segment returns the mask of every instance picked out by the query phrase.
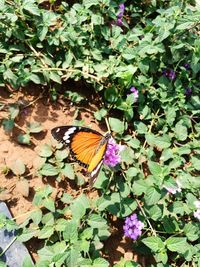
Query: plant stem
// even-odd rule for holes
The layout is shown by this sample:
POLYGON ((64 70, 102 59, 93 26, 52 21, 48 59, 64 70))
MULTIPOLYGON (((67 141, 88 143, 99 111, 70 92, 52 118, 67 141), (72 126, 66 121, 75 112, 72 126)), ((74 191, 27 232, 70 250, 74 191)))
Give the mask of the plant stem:
POLYGON ((137 199, 135 199, 142 213, 146 219, 149 225, 149 227, 150 227, 152 232, 154 236, 157 236, 156 232, 153 228, 149 220, 148 219, 144 210, 137 199))

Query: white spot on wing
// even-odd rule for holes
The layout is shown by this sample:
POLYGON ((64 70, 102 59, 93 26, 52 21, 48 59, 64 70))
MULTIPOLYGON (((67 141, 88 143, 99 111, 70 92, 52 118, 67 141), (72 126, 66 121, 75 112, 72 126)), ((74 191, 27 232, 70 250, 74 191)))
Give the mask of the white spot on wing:
POLYGON ((63 137, 63 141, 64 139, 67 143, 67 141, 70 137, 70 134, 74 133, 74 132, 76 129, 76 127, 72 127, 68 129, 65 133, 63 137))
POLYGON ((92 171, 90 175, 91 177, 95 176, 95 175, 99 170, 101 166, 103 161, 101 161, 93 171, 92 171))

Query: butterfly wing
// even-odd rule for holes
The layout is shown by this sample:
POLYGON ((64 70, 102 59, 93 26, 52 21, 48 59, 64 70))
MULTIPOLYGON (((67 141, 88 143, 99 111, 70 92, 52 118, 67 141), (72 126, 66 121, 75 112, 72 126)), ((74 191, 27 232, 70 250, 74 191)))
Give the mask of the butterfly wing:
POLYGON ((101 166, 103 162, 103 158, 106 150, 108 140, 102 135, 96 131, 85 127, 67 126, 55 127, 57 128, 52 129, 52 134, 55 139, 69 146, 71 154, 76 161, 81 165, 88 168, 88 172, 92 178, 92 181, 97 176, 101 166))

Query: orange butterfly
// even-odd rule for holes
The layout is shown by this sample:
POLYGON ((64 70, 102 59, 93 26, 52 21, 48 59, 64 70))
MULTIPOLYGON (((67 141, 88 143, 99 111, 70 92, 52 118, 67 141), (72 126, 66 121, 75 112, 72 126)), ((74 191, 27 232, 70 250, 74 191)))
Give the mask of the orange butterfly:
POLYGON ((86 168, 91 178, 90 185, 94 182, 100 170, 101 165, 102 165, 106 150, 108 142, 112 134, 108 133, 104 136, 98 132, 94 130, 85 127, 71 126, 59 126, 61 127, 56 127, 51 130, 52 136, 58 141, 63 143, 69 147, 72 157, 82 166, 86 168))

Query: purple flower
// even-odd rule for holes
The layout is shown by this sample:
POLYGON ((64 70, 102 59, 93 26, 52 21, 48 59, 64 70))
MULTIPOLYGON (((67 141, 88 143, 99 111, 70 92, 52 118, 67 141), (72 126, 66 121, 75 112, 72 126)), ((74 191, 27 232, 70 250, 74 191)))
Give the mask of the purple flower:
POLYGON ((137 102, 139 95, 138 91, 135 87, 131 87, 130 90, 134 95, 134 102, 137 102))
POLYGON ((162 74, 168 78, 173 81, 174 80, 176 79, 176 75, 174 71, 175 70, 169 69, 164 69, 162 72, 162 74))
POLYGON ((111 24, 114 25, 121 26, 119 27, 123 26, 123 23, 122 18, 124 14, 125 9, 125 5, 122 3, 120 4, 119 5, 119 10, 117 16, 117 20, 112 22, 111 24))
POLYGON ((188 87, 188 88, 185 89, 185 94, 186 96, 190 96, 192 93, 192 89, 188 87))
POLYGON ((123 26, 122 18, 118 18, 116 22, 116 25, 121 27, 122 26, 123 26))
POLYGON ((167 193, 176 194, 177 192, 181 192, 181 186, 182 186, 180 182, 177 180, 176 181, 177 187, 172 187, 162 186, 169 192, 167 193))
POLYGON ((120 152, 124 149, 124 146, 117 144, 113 138, 110 138, 108 142, 108 143, 104 159, 104 163, 109 166, 112 167, 116 166, 117 164, 121 162, 120 152))
POLYGON ((117 16, 118 18, 122 18, 124 14, 125 9, 125 5, 122 3, 120 4, 119 5, 119 12, 117 16))
POLYGON ((186 63, 183 65, 187 71, 188 70, 190 69, 190 64, 188 63, 186 63))
POLYGON ((195 211, 194 213, 194 217, 198 219, 199 221, 200 219, 200 209, 197 209, 196 213, 195 211))
POLYGON ((132 214, 132 215, 128 217, 125 219, 125 223, 123 227, 124 233, 125 236, 130 238, 134 240, 136 240, 142 233, 142 229, 144 226, 144 224, 140 221, 137 219, 137 215, 136 214, 132 214))

